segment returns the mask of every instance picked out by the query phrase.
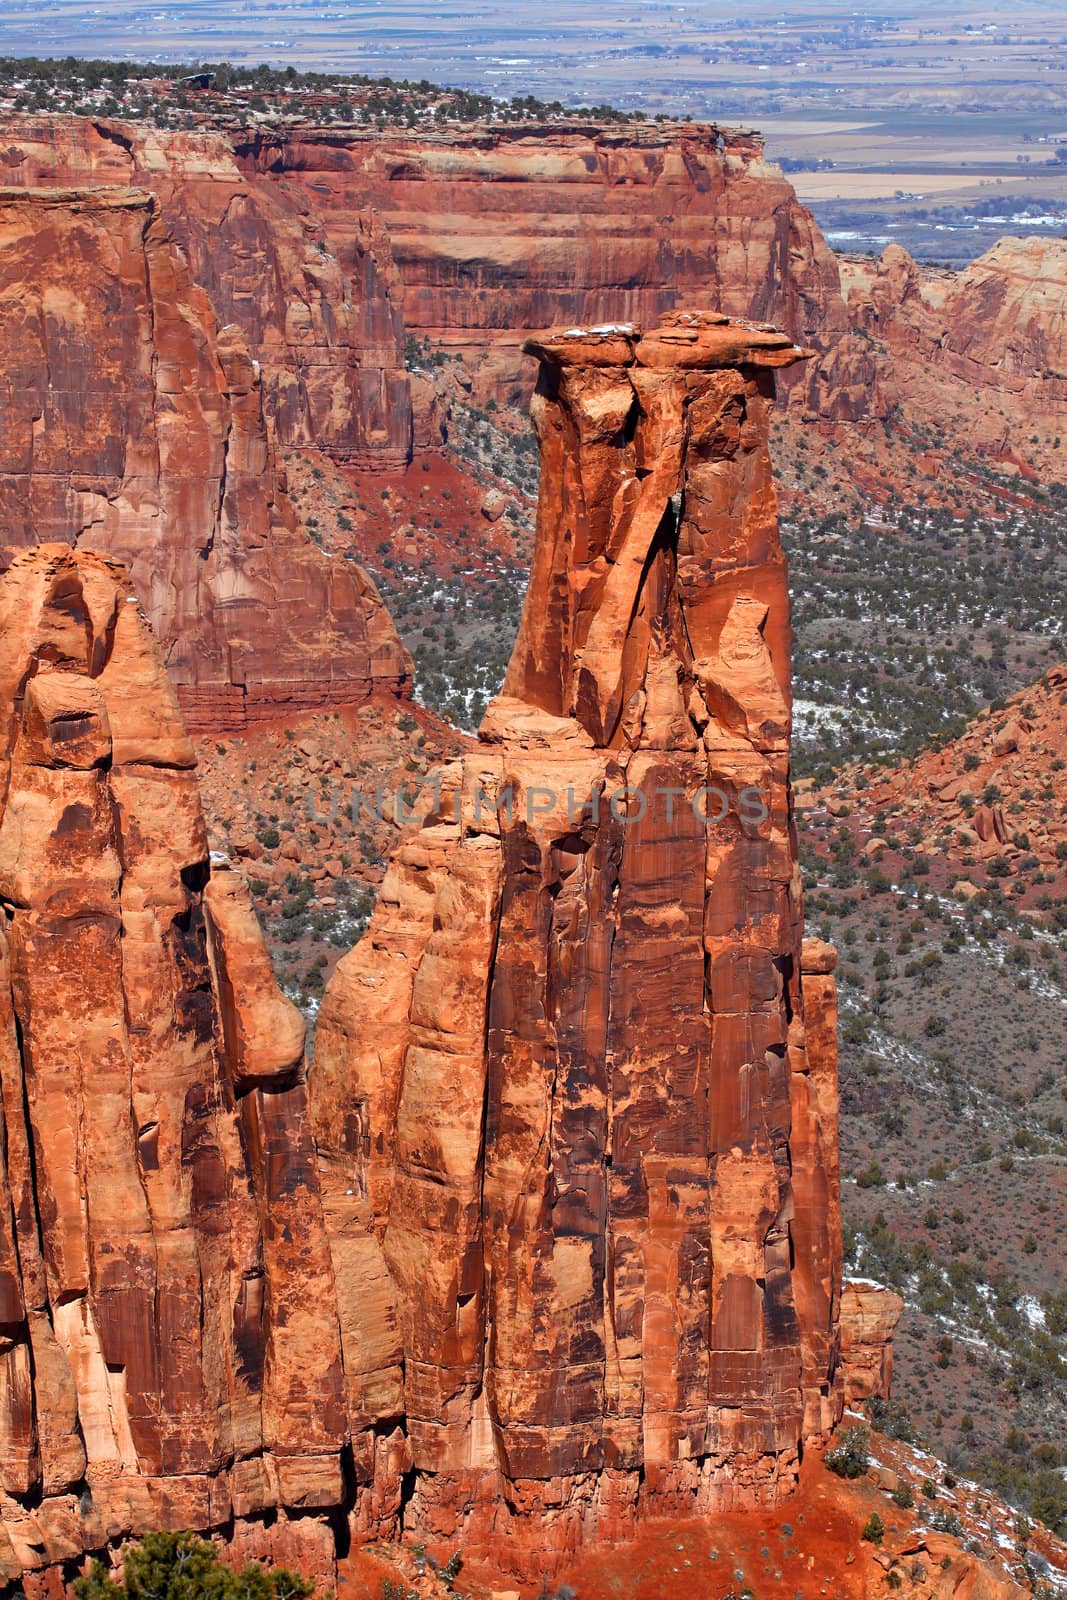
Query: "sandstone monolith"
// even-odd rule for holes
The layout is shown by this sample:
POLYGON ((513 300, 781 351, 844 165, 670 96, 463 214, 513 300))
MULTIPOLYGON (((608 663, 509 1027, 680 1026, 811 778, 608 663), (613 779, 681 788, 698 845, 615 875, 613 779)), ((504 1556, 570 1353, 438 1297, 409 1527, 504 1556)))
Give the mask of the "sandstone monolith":
POLYGON ((402 1405, 413 1472, 403 1525, 522 1571, 549 1570, 585 1539, 626 1537, 639 1516, 770 1505, 792 1488, 804 1443, 826 1435, 841 1411, 837 1324, 840 1283, 834 951, 816 941, 803 948, 800 885, 789 785, 789 604, 767 439, 774 373, 805 354, 776 331, 716 314, 672 313, 647 334, 628 324, 559 331, 530 346, 541 362, 534 413, 543 456, 537 539, 527 602, 505 686, 483 720, 478 751, 440 773, 422 824, 396 850, 367 936, 338 967, 322 1007, 311 1096, 323 1191, 340 1286, 352 1434, 368 1438, 402 1405), (357 1290, 372 1257, 374 1293, 357 1290))
POLYGON ((341 1455, 347 1436, 339 1321, 307 1109, 303 1019, 277 989, 243 878, 210 859, 191 746, 158 648, 123 567, 109 559, 54 543, 20 554, 0 583, 0 1390, 0 1576, 38 1594, 36 1573, 149 1527, 215 1528, 243 1518, 246 1546, 287 1554, 328 1576, 335 1546, 323 1513, 343 1497, 341 1455))

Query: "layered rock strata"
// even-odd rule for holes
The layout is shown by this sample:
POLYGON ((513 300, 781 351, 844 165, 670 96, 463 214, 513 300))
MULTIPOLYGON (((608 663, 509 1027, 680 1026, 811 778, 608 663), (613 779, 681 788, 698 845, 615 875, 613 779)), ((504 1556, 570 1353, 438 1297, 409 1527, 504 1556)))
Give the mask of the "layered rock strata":
POLYGON ((113 188, 87 191, 0 192, 0 527, 10 548, 51 538, 103 548, 126 561, 193 728, 223 730, 303 710, 410 692, 411 664, 372 582, 358 564, 324 557, 298 522, 265 418, 260 373, 240 327, 220 326, 149 193, 113 188))
MULTIPOLYGON (((608 126, 577 122, 374 135, 321 130, 262 131, 235 147, 249 179, 295 188, 343 252, 355 195, 374 208, 396 269, 391 288, 409 333, 455 350, 481 366, 480 391, 526 404, 522 340, 547 325, 626 318, 652 324, 662 313, 698 298, 732 315, 773 320, 796 337, 830 343, 849 332, 835 258, 778 168, 766 161, 759 135, 714 125, 608 126)), ((838 395, 834 404, 855 407, 856 396, 838 395)))
POLYGON ((153 194, 168 231, 187 259, 194 280, 207 294, 220 324, 236 324, 263 370, 265 399, 282 445, 316 445, 352 466, 391 468, 408 461, 412 444, 412 410, 404 357, 404 331, 388 237, 379 226, 368 195, 350 189, 327 234, 320 213, 322 196, 285 180, 258 182, 244 151, 246 141, 211 132, 164 132, 137 124, 35 116, 15 119, 0 157, 0 182, 29 187, 106 185, 135 186, 153 194))
POLYGON ((844 258, 840 268, 851 321, 867 335, 882 373, 881 386, 887 403, 903 416, 935 424, 937 433, 986 456, 1046 478, 1063 479, 1062 425, 1067 399, 1067 240, 1004 238, 959 273, 921 267, 899 245, 889 245, 880 258, 844 258))
POLYGON ((404 1528, 452 1540, 520 1571, 536 1547, 546 1570, 586 1538, 624 1538, 640 1515, 769 1505, 792 1488, 804 1442, 824 1436, 841 1411, 837 1334, 840 1264, 833 949, 805 945, 789 784, 789 605, 766 435, 774 373, 804 355, 783 335, 713 314, 671 314, 647 335, 628 325, 553 334, 530 347, 541 366, 534 411, 543 460, 535 558, 526 608, 503 693, 485 716, 479 751, 444 771, 423 823, 395 853, 367 936, 336 970, 321 1011, 312 1084, 313 1117, 339 1293, 352 1431, 368 1439, 401 1409, 412 1463, 404 1528))
POLYGON ((904 1309, 904 1301, 893 1290, 867 1280, 855 1279, 845 1281, 842 1292, 840 1318, 841 1358, 847 1404, 858 1404, 874 1398, 888 1399, 892 1383, 894 1334, 904 1309))
POLYGON ((307 1110, 303 1019, 277 989, 244 879, 210 863, 191 747, 160 655, 124 571, 113 561, 53 544, 19 556, 0 584, 0 1206, 0 1581, 19 1579, 27 1595, 62 1594, 61 1569, 85 1551, 154 1527, 220 1527, 241 1519, 237 1547, 277 1553, 331 1573, 335 1538, 318 1510, 342 1499, 341 1451, 347 1435, 339 1323, 307 1110))

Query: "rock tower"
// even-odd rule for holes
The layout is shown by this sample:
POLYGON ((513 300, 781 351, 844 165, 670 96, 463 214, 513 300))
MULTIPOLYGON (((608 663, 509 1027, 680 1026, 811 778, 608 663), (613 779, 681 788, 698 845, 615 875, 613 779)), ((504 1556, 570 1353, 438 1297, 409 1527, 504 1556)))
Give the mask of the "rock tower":
POLYGON ((391 1415, 404 1414, 410 1466, 404 1525, 521 1567, 526 1549, 565 1554, 586 1538, 625 1537, 639 1516, 765 1505, 790 1490, 805 1441, 824 1435, 840 1413, 837 1337, 840 1262, 833 950, 803 941, 800 884, 789 787, 790 611, 767 441, 774 372, 804 356, 782 334, 713 314, 674 314, 648 334, 626 324, 562 331, 528 346, 541 362, 534 411, 543 460, 535 555, 525 612, 503 692, 485 715, 478 752, 436 775, 421 824, 396 850, 368 934, 339 967, 323 1003, 312 1082, 312 1114, 339 1295, 355 1459, 373 1471, 372 1443, 391 1415))

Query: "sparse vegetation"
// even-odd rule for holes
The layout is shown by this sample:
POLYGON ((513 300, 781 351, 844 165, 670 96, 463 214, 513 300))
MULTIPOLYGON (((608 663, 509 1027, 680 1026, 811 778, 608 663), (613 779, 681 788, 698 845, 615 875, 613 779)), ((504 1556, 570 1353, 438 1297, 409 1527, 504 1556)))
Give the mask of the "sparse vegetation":
POLYGON ((122 1552, 123 1579, 119 1583, 100 1560, 94 1560, 89 1575, 73 1579, 72 1589, 78 1600, 305 1600, 314 1593, 315 1585, 287 1568, 273 1568, 252 1561, 237 1571, 221 1563, 217 1547, 192 1533, 155 1531, 146 1535, 142 1542, 125 1546, 122 1552))

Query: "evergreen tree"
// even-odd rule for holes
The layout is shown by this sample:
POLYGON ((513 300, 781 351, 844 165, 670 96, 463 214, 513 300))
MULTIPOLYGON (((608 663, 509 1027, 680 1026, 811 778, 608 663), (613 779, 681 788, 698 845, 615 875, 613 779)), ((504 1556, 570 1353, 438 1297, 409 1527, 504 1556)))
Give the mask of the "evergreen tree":
POLYGON ((89 1576, 76 1579, 72 1585, 78 1600, 307 1600, 316 1586, 286 1568, 268 1568, 258 1563, 249 1563, 237 1572, 220 1563, 218 1547, 188 1532, 160 1532, 149 1533, 140 1544, 127 1546, 123 1553, 123 1583, 116 1582, 102 1562, 95 1559, 89 1576))

